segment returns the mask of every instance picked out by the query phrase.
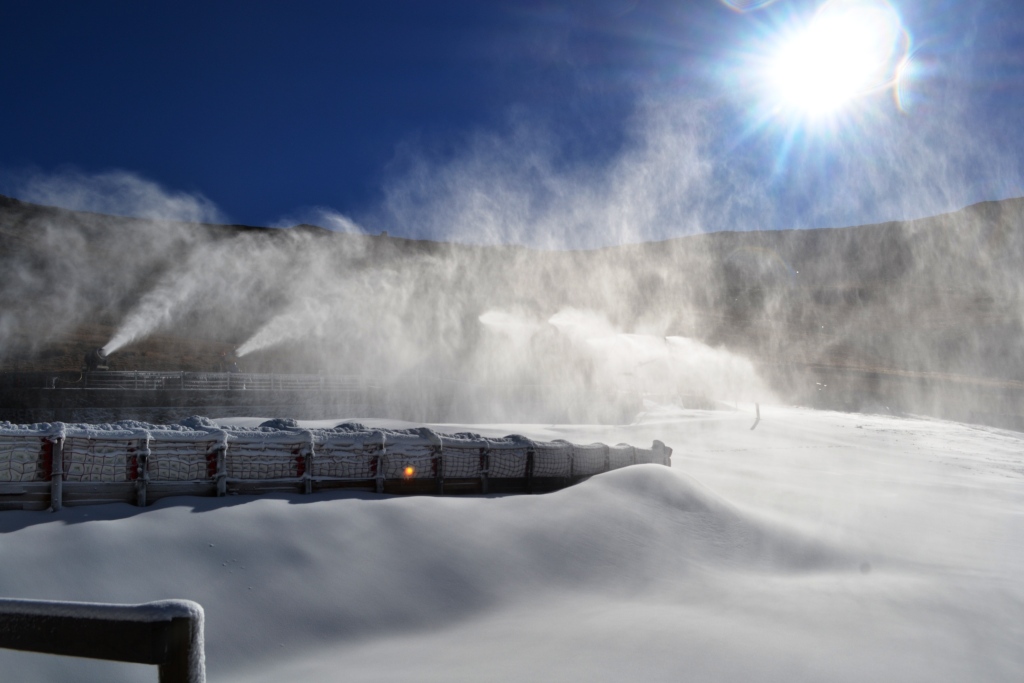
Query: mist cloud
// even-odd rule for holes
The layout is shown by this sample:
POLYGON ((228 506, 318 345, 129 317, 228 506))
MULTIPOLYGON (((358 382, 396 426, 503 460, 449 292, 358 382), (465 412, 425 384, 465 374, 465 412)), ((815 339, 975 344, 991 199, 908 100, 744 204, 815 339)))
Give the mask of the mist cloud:
MULTIPOLYGON (((378 208, 356 219, 324 209, 310 209, 280 222, 317 224, 334 231, 288 230, 239 231, 203 225, 221 216, 205 197, 168 191, 127 173, 36 177, 21 196, 42 203, 144 219, 43 211, 22 226, 31 247, 5 253, 0 346, 6 356, 25 346, 33 350, 95 318, 107 319, 114 330, 106 347, 113 355, 161 331, 232 344, 249 368, 370 376, 404 388, 396 413, 443 401, 453 413, 480 420, 527 413, 535 419, 621 420, 637 394, 756 400, 771 394, 746 356, 774 362, 812 362, 855 346, 873 363, 933 366, 942 358, 926 338, 887 339, 877 320, 914 320, 917 293, 937 286, 936 268, 958 269, 953 256, 1000 238, 1014 254, 1020 237, 991 235, 973 222, 951 232, 964 238, 918 238, 912 225, 907 240, 876 244, 837 241, 804 263, 778 265, 779 253, 769 245, 746 253, 735 239, 620 251, 597 248, 733 228, 778 227, 787 219, 830 226, 862 212, 900 218, 961 201, 975 190, 962 169, 976 167, 993 176, 1014 176, 1014 161, 983 134, 963 125, 966 109, 939 119, 901 123, 876 136, 856 133, 833 143, 845 152, 823 166, 811 154, 794 151, 769 173, 754 163, 744 140, 722 139, 720 102, 646 102, 636 110, 623 148, 600 164, 581 162, 544 128, 516 121, 505 131, 470 135, 460 153, 443 161, 406 149, 378 208), (841 309, 821 305, 812 296, 848 296, 842 277, 865 244, 877 255, 877 268, 857 266, 852 292, 885 288, 869 305, 841 309), (370 236, 361 224, 461 243, 421 243, 370 236), (800 213, 783 212, 778 204, 800 200, 800 213)), ((1020 283, 987 256, 950 301, 988 296, 1011 308, 999 337, 1010 339, 1020 327, 1020 283)), ((999 344, 964 346, 964 358, 998 354, 999 344)))
POLYGON ((15 194, 24 201, 74 210, 168 222, 203 223, 224 223, 225 218, 218 208, 201 194, 170 191, 153 182, 121 169, 95 174, 72 170, 52 174, 30 173, 15 183, 15 194))

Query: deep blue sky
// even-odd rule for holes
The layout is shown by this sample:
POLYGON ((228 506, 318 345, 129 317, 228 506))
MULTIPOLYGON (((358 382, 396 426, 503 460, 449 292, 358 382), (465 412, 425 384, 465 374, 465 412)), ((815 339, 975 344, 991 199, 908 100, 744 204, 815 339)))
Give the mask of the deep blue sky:
MULTIPOLYGON (((563 0, 503 2, 491 0, 350 0, 343 2, 191 2, 4 0, 0 7, 0 192, 19 194, 27 176, 126 170, 174 192, 200 192, 235 222, 266 225, 314 206, 331 208, 377 228, 415 236, 431 230, 392 224, 403 219, 380 211, 386 188, 406 177, 411 158, 442 170, 465 153, 472 135, 492 134, 507 141, 504 154, 517 147, 510 130, 520 124, 546 138, 551 171, 607 168, 629 145, 638 107, 691 109, 687 102, 703 102, 702 126, 711 132, 703 153, 714 159, 716 184, 757 185, 779 208, 769 226, 848 224, 934 212, 973 201, 1021 195, 1022 15, 1013 1, 893 0, 922 65, 908 112, 874 102, 879 110, 815 133, 789 121, 764 121, 736 65, 757 41, 822 3, 780 0, 756 11, 737 13, 718 0, 563 0), (954 168, 955 188, 915 201, 879 199, 879 187, 895 186, 884 174, 901 163, 954 168), (883 173, 863 199, 842 198, 820 205, 822 195, 836 192, 832 179, 848 188, 873 173, 883 173), (957 140, 974 150, 976 136, 1001 155, 994 168, 983 155, 941 149, 957 140), (902 148, 901 136, 920 136, 911 153, 902 148), (877 148, 883 138, 897 150, 877 148)), ((899 191, 913 195, 929 181, 919 177, 899 191)))

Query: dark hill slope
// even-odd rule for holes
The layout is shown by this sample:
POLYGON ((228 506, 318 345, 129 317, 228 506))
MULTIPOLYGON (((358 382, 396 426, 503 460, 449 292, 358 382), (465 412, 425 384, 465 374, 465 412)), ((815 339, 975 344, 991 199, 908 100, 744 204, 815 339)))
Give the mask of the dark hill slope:
POLYGON ((290 371, 384 371, 386 340, 403 334, 414 338, 418 364, 457 375, 480 341, 479 316, 492 309, 545 319, 566 308, 600 312, 619 329, 686 336, 740 351, 764 365, 780 387, 797 396, 827 371, 1010 385, 1023 382, 1024 199, 988 202, 933 218, 850 228, 716 233, 585 251, 541 251, 515 246, 469 246, 380 236, 337 234, 307 225, 285 230, 151 221, 62 210, 0 197, 0 366, 5 370, 77 370, 85 350, 105 344, 139 310, 155 311, 153 330, 111 357, 118 369, 216 369, 221 352, 231 351, 284 310, 323 307, 328 328, 295 335, 288 344, 246 358, 246 369, 290 371))

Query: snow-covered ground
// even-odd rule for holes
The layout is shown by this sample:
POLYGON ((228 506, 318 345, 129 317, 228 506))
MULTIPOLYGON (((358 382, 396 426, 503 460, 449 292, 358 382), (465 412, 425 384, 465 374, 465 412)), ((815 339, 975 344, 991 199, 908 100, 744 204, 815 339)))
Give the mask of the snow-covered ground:
MULTIPOLYGON (((468 429, 497 437, 514 431, 538 439, 647 445, 658 438, 674 448, 672 469, 647 464, 603 474, 573 488, 544 496, 401 498, 367 494, 169 499, 143 510, 125 505, 68 508, 59 513, 0 512, 0 596, 122 602, 189 597, 205 606, 208 674, 211 681, 858 681, 1021 681, 1024 671, 1024 434, 931 420, 762 406, 762 421, 752 432, 753 409, 737 411, 650 410, 630 426, 436 425, 441 432, 468 429)), ((154 668, 0 651, 3 680, 156 680, 154 668)), ((398 426, 388 421, 361 420, 372 426, 398 426)))

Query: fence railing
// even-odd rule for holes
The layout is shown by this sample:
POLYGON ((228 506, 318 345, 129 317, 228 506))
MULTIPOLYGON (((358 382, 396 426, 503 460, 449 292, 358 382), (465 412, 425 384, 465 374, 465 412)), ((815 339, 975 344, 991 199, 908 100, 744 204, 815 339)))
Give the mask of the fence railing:
POLYGON ((0 597, 0 647, 31 652, 157 665, 161 683, 205 683, 204 614, 201 605, 187 600, 171 600, 133 605, 9 599, 0 597))
POLYGON ((82 389, 158 390, 165 389, 209 391, 243 390, 256 391, 321 391, 340 392, 364 390, 372 387, 363 377, 355 376, 240 373, 163 372, 141 371, 103 371, 83 373, 80 385, 82 389))
POLYGON ((590 476, 634 464, 651 463, 669 465, 672 449, 655 440, 651 448, 598 444, 579 445, 563 441, 542 442, 515 435, 491 439, 470 433, 443 434, 424 428, 405 430, 378 430, 347 422, 331 429, 266 426, 254 429, 225 429, 214 426, 152 425, 130 422, 95 426, 48 424, 24 426, 0 425, 0 507, 60 509, 65 504, 126 500, 141 506, 154 499, 172 495, 219 495, 288 490, 306 493, 331 488, 360 488, 381 493, 479 493, 548 490, 563 487, 590 476))

